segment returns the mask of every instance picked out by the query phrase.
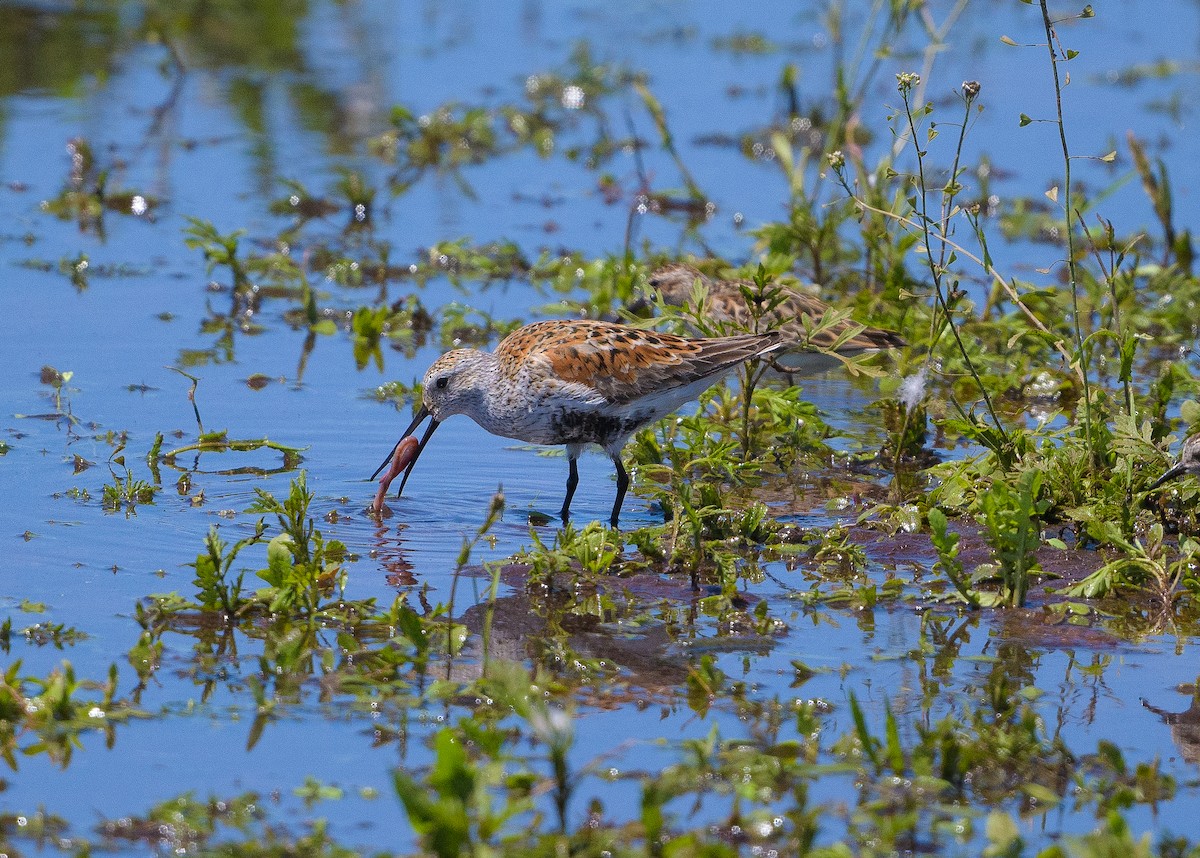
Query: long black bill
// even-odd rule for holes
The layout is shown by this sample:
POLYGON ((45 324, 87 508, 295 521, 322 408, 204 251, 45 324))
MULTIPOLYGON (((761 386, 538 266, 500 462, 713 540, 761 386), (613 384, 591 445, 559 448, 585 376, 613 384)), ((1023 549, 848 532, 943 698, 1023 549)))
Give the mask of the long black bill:
POLYGON ((1153 490, 1172 480, 1181 476, 1188 471, 1181 461, 1167 471, 1148 487, 1147 491, 1153 490))
MULTIPOLYGON (((369 479, 374 480, 384 468, 388 466, 397 448, 402 441, 413 434, 417 428, 431 414, 423 404, 412 422, 377 469, 369 479)), ((397 493, 397 497, 401 494, 406 483, 422 451, 423 451, 440 422, 434 419, 427 428, 412 459, 406 468, 397 493)))

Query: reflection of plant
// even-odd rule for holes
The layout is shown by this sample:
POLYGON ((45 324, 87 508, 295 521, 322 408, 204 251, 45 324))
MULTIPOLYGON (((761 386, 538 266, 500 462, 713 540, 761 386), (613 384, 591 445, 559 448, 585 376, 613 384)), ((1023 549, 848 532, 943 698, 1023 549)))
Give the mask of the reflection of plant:
MULTIPOLYGON (((71 161, 70 173, 64 187, 57 196, 43 203, 44 209, 62 219, 75 219, 83 231, 93 230, 104 238, 103 215, 107 210, 136 216, 146 215, 157 203, 154 198, 134 191, 115 191, 108 187, 110 168, 99 168, 91 145, 85 138, 74 138, 66 145, 71 161)), ((87 287, 85 281, 82 287, 76 282, 77 288, 87 287)))
POLYGON ((151 596, 148 605, 138 604, 137 619, 144 632, 128 655, 143 682, 157 669, 162 653, 161 637, 169 631, 197 637, 194 669, 206 700, 218 682, 210 667, 236 656, 241 637, 262 639, 260 671, 246 680, 256 699, 256 716, 247 742, 253 746, 282 705, 299 699, 307 682, 321 671, 326 685, 368 700, 411 699, 413 684, 420 684, 433 654, 457 651, 466 635, 460 625, 435 619, 446 609, 434 608, 431 617, 422 618, 400 596, 387 608, 379 609, 373 599, 354 601, 344 599, 346 548, 339 540, 325 540, 308 513, 313 497, 303 474, 291 483, 288 496, 282 500, 263 490, 248 511, 275 517, 275 534, 260 517, 252 534, 227 545, 212 528, 195 562, 194 595, 189 599, 173 593, 151 596), (254 571, 266 585, 251 592, 238 565, 265 541, 265 566, 254 571))
POLYGON ((78 679, 70 662, 63 662, 61 669, 55 669, 45 678, 21 675, 21 661, 17 660, 9 666, 0 678, 0 754, 12 770, 17 771, 17 750, 23 755, 46 754, 52 761, 64 767, 69 764, 74 750, 82 747, 81 735, 95 731, 107 733, 111 743, 113 726, 133 716, 137 713, 115 697, 117 686, 117 666, 111 665, 106 683, 102 684, 78 679), (97 688, 104 692, 99 700, 82 698, 81 692, 97 688))

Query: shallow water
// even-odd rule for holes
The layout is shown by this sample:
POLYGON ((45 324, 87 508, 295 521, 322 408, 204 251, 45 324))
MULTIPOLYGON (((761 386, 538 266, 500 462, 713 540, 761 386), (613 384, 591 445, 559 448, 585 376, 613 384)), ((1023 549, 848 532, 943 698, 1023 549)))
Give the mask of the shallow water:
MULTIPOLYGON (((555 512, 561 502, 567 464, 455 420, 444 425, 382 527, 363 513, 374 489, 366 479, 408 420, 369 395, 385 380, 416 380, 443 348, 435 342, 357 370, 349 334, 320 337, 305 359, 303 334, 283 322, 284 302, 264 301, 256 332, 236 331, 227 344, 202 323, 231 304, 182 235, 189 215, 253 237, 277 233, 288 221, 267 212, 286 178, 323 193, 347 166, 381 182, 390 171, 361 146, 397 103, 419 115, 449 101, 486 104, 516 99, 532 74, 561 69, 582 39, 596 59, 648 73, 688 165, 718 211, 693 233, 678 218, 638 217, 634 246, 746 260, 754 243, 746 229, 782 215, 788 199, 778 169, 697 138, 760 126, 780 109, 775 86, 784 57, 801 64, 801 93, 828 93, 829 40, 817 18, 769 3, 727 4, 396 4, 381 2, 299 4, 295 19, 221 46, 190 29, 178 45, 186 71, 171 73, 166 51, 137 32, 147 9, 135 2, 28 11, 0 54, 26 73, 8 78, 0 105, 0 259, 7 263, 0 335, 0 441, 0 540, 4 540, 0 602, 16 631, 34 622, 64 623, 88 635, 62 650, 15 639, 5 661, 42 676, 66 657, 80 676, 101 679, 116 662, 123 696, 137 683, 124 658, 138 636, 133 607, 149 593, 192 591, 192 562, 213 524, 231 541, 252 531, 255 488, 285 496, 291 478, 274 451, 181 456, 201 505, 170 488, 179 472, 163 466, 164 491, 129 515, 101 509, 101 488, 121 471, 106 433, 127 433, 125 460, 135 477, 149 479, 145 456, 159 431, 167 448, 193 441, 197 427, 180 366, 201 379, 195 397, 205 429, 301 447, 319 529, 356 553, 346 596, 388 602, 420 585, 463 617, 488 599, 487 579, 451 577, 463 537, 478 529, 492 494, 502 484, 508 511, 471 562, 502 559, 529 542, 528 511, 555 512), (69 175, 68 139, 84 136, 111 171, 109 183, 160 198, 148 217, 106 213, 102 234, 41 210, 69 175), (781 49, 761 55, 721 50, 714 38, 763 32, 781 49), (88 287, 77 290, 58 266, 87 254, 88 287), (43 365, 72 373, 58 400, 38 376, 43 365), (19 44, 38 45, 34 68, 13 53, 19 44), (46 604, 45 614, 22 612, 22 601, 46 604), (256 373, 272 380, 257 391, 245 382, 256 373), (93 464, 75 474, 75 455, 93 464)), ((650 704, 579 708, 572 762, 648 772, 671 762, 682 739, 741 735, 744 719, 722 706, 700 718, 679 696, 688 668, 702 652, 759 698, 795 696, 844 704, 853 690, 876 725, 885 710, 931 723, 980 690, 1000 648, 1043 692, 1036 710, 1080 754, 1109 738, 1133 761, 1159 759, 1181 786, 1173 803, 1129 811, 1133 827, 1195 835, 1197 757, 1142 701, 1180 712, 1191 702, 1177 687, 1195 681, 1196 641, 1163 635, 1132 642, 1107 635, 1033 639, 998 612, 956 621, 966 638, 936 696, 926 701, 928 661, 910 657, 922 634, 922 612, 910 606, 811 610, 788 599, 809 582, 777 561, 746 591, 788 626, 770 645, 724 641, 703 617, 686 644, 651 626, 606 628, 589 641, 650 704), (823 671, 792 691, 794 660, 823 671)), ((438 713, 368 715, 310 695, 281 709, 252 750, 245 749, 255 709, 240 672, 257 673, 257 644, 247 641, 205 703, 189 673, 192 641, 168 638, 164 663, 140 697, 149 718, 118 728, 112 749, 90 734, 65 768, 33 755, 7 776, 0 806, 13 811, 43 806, 86 832, 100 818, 123 817, 190 789, 202 796, 254 790, 269 798, 272 816, 297 826, 312 815, 293 792, 309 774, 347 789, 332 827, 339 841, 381 848, 415 848, 389 772, 425 766, 438 713), (408 732, 408 741, 375 747, 378 721, 408 732)), ((530 258, 571 247, 593 258, 621 254, 636 165, 627 151, 611 163, 626 196, 606 205, 591 173, 562 158, 540 159, 526 150, 462 169, 473 199, 452 178, 427 176, 399 199, 381 192, 373 238, 391 243, 393 263, 407 265, 440 239, 514 240, 530 258)), ((1097 20, 1064 29, 1080 52, 1066 107, 1074 151, 1102 154, 1120 145, 1128 128, 1162 145, 1182 219, 1193 219, 1200 166, 1185 143, 1195 126, 1200 5, 1169 3, 1174 39, 1162 42, 1162 2, 1096 2, 1097 20), (1166 58, 1192 71, 1125 86, 1114 81, 1121 71, 1166 58)), ((927 97, 942 106, 965 78, 981 80, 985 107, 968 137, 967 158, 983 150, 1001 170, 997 193, 1038 195, 1060 168, 1049 124, 1017 128, 1018 113, 1048 116, 1044 60, 999 43, 1000 34, 1026 44, 1043 38, 1030 7, 971 4, 928 76, 927 97)), ((852 450, 878 429, 874 386, 834 373, 802 382, 804 393, 843 435, 832 446, 852 450)), ((522 282, 458 285, 441 276, 422 287, 403 281, 389 298, 413 288, 432 311, 455 299, 504 319, 531 319, 548 298, 522 282)), ((606 518, 614 489, 611 464, 600 454, 585 455, 573 511, 579 522, 606 518)), ((886 61, 868 124, 882 147, 896 72, 921 68, 921 57, 902 44, 886 61)), ((1059 255, 1057 247, 996 243, 997 262, 1029 278, 1059 255)), ((1105 209, 1134 224, 1150 220, 1136 177, 1116 188, 1105 209)), ((614 818, 636 817, 639 793, 633 780, 594 785, 614 818)), ((377 287, 349 288, 319 282, 320 306, 344 310, 374 301, 377 287)), ((610 135, 623 137, 626 112, 653 138, 644 108, 619 96, 605 106, 610 135)), ((653 145, 641 155, 658 188, 679 183, 668 156, 653 145)), ((630 496, 621 519, 627 530, 662 520, 644 500, 630 496)), ((1081 163, 1085 181, 1098 187, 1126 177, 1130 167, 1081 163)), ((813 800, 852 800, 849 779, 819 781, 813 800)), ((816 506, 796 521, 822 528, 857 516, 816 506)), ((597 120, 585 114, 561 146, 593 140, 597 120)), ((853 728, 844 705, 826 716, 831 736, 853 728)), ((1085 832, 1094 821, 1062 811, 1056 829, 1085 832)), ((311 237, 341 232, 342 212, 307 228, 311 237)), ((495 645, 528 657, 519 625, 495 645)), ((666 586, 663 613, 679 609, 678 591, 666 586)), ((1032 817, 1024 834, 1037 842, 1042 819, 1032 817)))

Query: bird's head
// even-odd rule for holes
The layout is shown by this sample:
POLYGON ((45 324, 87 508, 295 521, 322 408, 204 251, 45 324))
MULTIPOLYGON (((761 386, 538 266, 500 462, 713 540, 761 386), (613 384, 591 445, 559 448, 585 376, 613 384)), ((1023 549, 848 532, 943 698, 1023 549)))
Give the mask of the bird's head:
MULTIPOLYGON (((419 443, 404 459, 403 477, 397 494, 401 493, 418 459, 441 422, 451 415, 471 412, 473 402, 480 397, 487 382, 484 371, 485 364, 492 357, 473 349, 458 349, 445 354, 431 365, 423 379, 422 403, 413 420, 389 455, 371 477, 372 481, 387 468, 393 457, 402 455, 400 445, 417 431, 419 426, 429 417, 430 423, 419 443)), ((395 474, 390 468, 382 480, 389 483, 395 474)))
POLYGON ((469 411, 472 403, 482 392, 479 370, 487 356, 474 349, 458 349, 447 353, 434 362, 427 371, 423 379, 422 401, 424 408, 437 423, 451 416, 469 411))
POLYGON ((694 293, 697 281, 703 282, 703 275, 696 269, 683 264, 674 263, 663 266, 653 271, 648 279, 648 285, 655 295, 661 296, 664 303, 676 306, 683 306, 689 304, 694 293))

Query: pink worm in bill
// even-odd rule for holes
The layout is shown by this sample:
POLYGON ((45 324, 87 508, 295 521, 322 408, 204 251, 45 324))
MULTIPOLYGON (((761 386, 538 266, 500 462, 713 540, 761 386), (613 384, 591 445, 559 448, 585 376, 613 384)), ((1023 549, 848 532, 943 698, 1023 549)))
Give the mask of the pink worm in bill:
POLYGON ((383 508, 384 498, 393 479, 405 470, 415 457, 419 445, 418 438, 410 436, 402 439, 396 447, 388 467, 379 477, 379 486, 371 507, 372 512, 379 514, 383 508))

